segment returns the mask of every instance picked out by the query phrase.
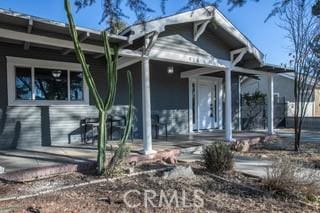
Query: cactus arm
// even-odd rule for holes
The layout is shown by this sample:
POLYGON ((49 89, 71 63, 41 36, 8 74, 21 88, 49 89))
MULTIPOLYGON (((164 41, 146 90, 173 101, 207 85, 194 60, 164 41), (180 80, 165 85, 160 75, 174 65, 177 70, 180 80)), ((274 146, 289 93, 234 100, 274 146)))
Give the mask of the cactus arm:
POLYGON ((97 107, 101 112, 103 109, 103 102, 99 94, 98 93, 97 88, 94 81, 89 69, 89 67, 87 63, 83 52, 81 48, 80 43, 78 39, 78 35, 71 12, 71 9, 69 0, 65 0, 65 9, 67 13, 67 16, 69 24, 69 29, 74 45, 76 56, 82 67, 84 74, 85 80, 88 85, 88 86, 94 97, 94 99, 97 107))

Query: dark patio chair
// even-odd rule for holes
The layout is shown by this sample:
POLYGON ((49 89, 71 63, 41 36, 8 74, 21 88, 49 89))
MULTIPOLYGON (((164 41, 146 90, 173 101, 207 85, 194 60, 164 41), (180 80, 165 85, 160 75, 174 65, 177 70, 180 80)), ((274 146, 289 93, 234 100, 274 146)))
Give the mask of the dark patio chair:
POLYGON ((164 127, 165 129, 165 133, 166 141, 168 140, 168 136, 167 123, 165 122, 160 122, 160 116, 158 114, 154 114, 151 116, 152 122, 152 129, 155 130, 155 139, 158 139, 159 137, 159 131, 161 127, 164 127))
POLYGON ((98 133, 99 119, 97 118, 85 118, 80 120, 81 138, 81 142, 87 144, 88 140, 87 132, 91 129, 92 144, 94 144, 95 134, 94 136, 94 131, 95 129, 98 133))
MULTIPOLYGON (((110 131, 109 134, 111 141, 113 138, 112 136, 114 131, 118 131, 120 133, 120 137, 122 137, 124 133, 126 127, 127 121, 126 117, 124 116, 111 115, 108 119, 109 127, 110 131)), ((131 140, 133 143, 133 127, 131 127, 130 138, 131 136, 131 140)))

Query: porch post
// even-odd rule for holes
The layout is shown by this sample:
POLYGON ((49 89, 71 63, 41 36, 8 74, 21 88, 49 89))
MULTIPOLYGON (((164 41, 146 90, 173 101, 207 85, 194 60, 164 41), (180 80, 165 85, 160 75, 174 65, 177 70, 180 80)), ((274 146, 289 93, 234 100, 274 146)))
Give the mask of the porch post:
POLYGON ((151 111, 150 90, 150 77, 149 62, 149 58, 144 56, 142 59, 142 97, 143 117, 143 137, 144 149, 143 151, 145 155, 151 154, 155 152, 152 149, 152 142, 151 115, 151 111))
POLYGON ((271 74, 269 74, 268 79, 268 95, 267 93, 268 99, 268 134, 272 135, 274 132, 274 123, 273 125, 274 117, 274 88, 273 75, 271 74))
POLYGON ((231 92, 231 67, 227 69, 229 70, 225 70, 225 92, 226 96, 225 109, 225 140, 231 142, 232 140, 232 104, 231 100, 232 96, 231 92))

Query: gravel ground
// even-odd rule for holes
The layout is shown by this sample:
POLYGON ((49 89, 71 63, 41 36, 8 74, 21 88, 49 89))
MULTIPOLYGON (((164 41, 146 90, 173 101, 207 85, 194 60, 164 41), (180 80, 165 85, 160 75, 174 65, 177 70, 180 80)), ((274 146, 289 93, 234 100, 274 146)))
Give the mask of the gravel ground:
MULTIPOLYGON (((259 186, 259 179, 250 178, 233 172, 227 174, 223 177, 236 183, 232 183, 215 178, 206 174, 200 165, 193 165, 193 169, 197 177, 192 179, 181 178, 173 180, 165 179, 161 178, 161 173, 153 174, 147 174, 131 177, 127 177, 116 181, 97 184, 51 193, 31 198, 15 201, 0 202, 0 212, 112 212, 222 212, 318 212, 315 208, 308 206, 301 205, 293 199, 286 199, 279 197, 272 197, 269 192, 264 192, 244 187, 243 185, 259 186), (153 196, 146 190, 155 190, 155 196, 153 200, 154 207, 149 201, 145 205, 146 192, 150 199, 153 196), (129 190, 134 190, 126 197, 129 204, 141 204, 135 208, 129 208, 124 199, 125 195, 129 190), (165 198, 170 202, 170 198, 174 198, 175 192, 178 199, 174 199, 169 205, 166 205, 165 198), (203 199, 203 205, 200 204, 203 199)), ((83 182, 97 177, 78 174, 70 174, 62 176, 25 184, 0 184, 0 196, 9 195, 31 193, 37 192, 45 189, 57 187, 65 185, 83 182)), ((158 167, 162 167, 165 165, 153 165, 151 166, 144 166, 139 169, 152 169, 158 167)))
POLYGON ((302 163, 307 167, 316 169, 320 169, 320 143, 311 142, 305 141, 301 142, 301 151, 296 153, 293 149, 294 145, 293 141, 287 138, 281 138, 281 139, 274 141, 266 143, 262 143, 252 147, 250 147, 250 151, 246 153, 236 153, 239 155, 246 156, 263 159, 270 160, 274 160, 283 157, 287 157, 294 161, 302 163))

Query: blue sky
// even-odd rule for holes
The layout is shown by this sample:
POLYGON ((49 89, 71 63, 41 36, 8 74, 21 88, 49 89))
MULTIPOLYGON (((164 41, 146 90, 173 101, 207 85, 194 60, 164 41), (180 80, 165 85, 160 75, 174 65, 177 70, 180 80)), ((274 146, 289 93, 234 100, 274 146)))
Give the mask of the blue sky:
MULTIPOLYGON (((286 63, 288 59, 289 44, 282 29, 277 26, 278 20, 275 16, 266 23, 263 22, 272 8, 273 0, 261 0, 259 3, 251 2, 240 8, 236 8, 231 11, 227 10, 230 8, 225 4, 221 4, 219 8, 233 24, 253 42, 262 52, 266 54, 266 62, 276 64, 286 63)), ((0 8, 8 9, 44 18, 52 19, 57 21, 66 22, 65 13, 63 5, 63 0, 0 0, 0 8)), ((101 4, 101 0, 96 0, 96 4, 94 6, 83 9, 74 14, 77 25, 90 28, 99 29, 105 29, 105 23, 99 24, 102 12, 101 4)), ((168 0, 166 14, 169 15, 179 10, 187 0, 168 0)), ((160 8, 158 0, 146 0, 151 8, 157 11, 148 15, 151 18, 161 16, 160 8)), ((125 8, 125 12, 130 18, 126 21, 129 23, 135 22, 133 13, 124 7, 125 8)))

